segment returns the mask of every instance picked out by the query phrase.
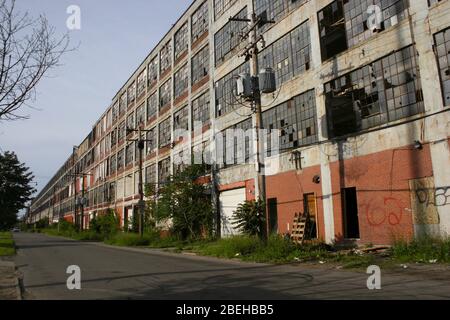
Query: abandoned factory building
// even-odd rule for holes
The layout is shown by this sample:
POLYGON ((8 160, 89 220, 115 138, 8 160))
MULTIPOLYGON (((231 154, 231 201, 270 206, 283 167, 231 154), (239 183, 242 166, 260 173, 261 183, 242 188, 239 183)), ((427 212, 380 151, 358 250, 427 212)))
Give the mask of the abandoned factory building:
MULTIPOLYGON (((28 217, 30 223, 46 217, 55 222, 62 218, 74 222, 79 219, 78 198, 84 192, 84 225, 88 227, 90 218, 111 208, 120 216, 121 224, 132 217, 139 201, 137 145, 131 141, 137 134, 128 132, 127 128, 144 128, 147 139, 144 152, 144 183, 161 186, 183 166, 174 162, 174 158, 191 151, 202 154, 211 149, 217 155, 216 137, 230 129, 252 129, 256 122, 255 114, 236 94, 236 75, 257 71, 242 53, 248 42, 242 35, 249 26, 248 22, 229 18, 249 18, 253 13, 272 22, 259 27, 257 31, 262 38, 258 55, 259 69, 269 67, 275 70, 277 92, 262 95, 263 128, 278 131, 279 154, 265 158, 267 164, 276 162, 277 170, 266 175, 266 200, 271 232, 290 234, 296 213, 308 213, 314 226, 312 237, 329 242, 351 239, 359 243, 388 244, 396 237, 411 238, 424 233, 450 235, 450 54, 450 0, 195 0, 113 98, 111 103, 101 115, 84 141, 68 155, 67 160, 32 203, 28 217), (181 128, 191 133, 182 139, 176 134, 181 128), (200 130, 194 128, 194 123, 201 123, 200 130)), ((209 180, 221 225, 222 237, 236 233, 229 220, 238 203, 258 197, 258 181, 254 163, 232 163, 220 160, 212 165, 209 180)), ((235 143, 227 143, 221 148, 220 157, 236 159, 235 143)), ((252 140, 247 139, 244 150, 246 160, 252 152, 252 140)))

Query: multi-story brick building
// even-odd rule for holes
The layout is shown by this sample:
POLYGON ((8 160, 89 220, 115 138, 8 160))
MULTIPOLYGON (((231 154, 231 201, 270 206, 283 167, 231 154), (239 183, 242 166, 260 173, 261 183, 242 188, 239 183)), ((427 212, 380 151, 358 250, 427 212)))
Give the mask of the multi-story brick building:
MULTIPOLYGON (((32 203, 29 219, 35 221, 42 217, 74 219, 75 193, 80 196, 82 179, 69 175, 74 172, 87 173, 84 186, 88 201, 85 207, 86 220, 108 208, 115 208, 122 221, 130 217, 138 200, 136 149, 135 144, 126 142, 126 126, 148 129, 145 153, 145 182, 160 185, 179 167, 172 160, 187 150, 201 151, 215 146, 218 136, 230 128, 250 129, 255 123, 255 115, 234 93, 234 75, 250 70, 250 63, 239 55, 247 43, 239 36, 249 25, 244 22, 229 21, 229 17, 248 17, 254 11, 276 21, 259 29, 265 44, 259 52, 259 66, 275 68, 278 92, 263 96, 263 125, 268 130, 279 129, 280 154, 266 159, 268 165, 276 160, 278 171, 266 177, 268 211, 271 230, 281 234, 290 232, 295 212, 308 212, 315 225, 313 236, 327 241, 357 239, 361 243, 388 243, 395 237, 410 238, 423 232, 450 234, 450 9, 450 0, 409 0, 196 0, 186 11, 119 91, 87 137, 32 203), (187 139, 180 139, 174 133, 178 128, 191 131, 187 139), (202 121, 202 130, 194 130, 193 121, 202 121), (377 21, 370 20, 379 13, 377 21)), ((226 220, 238 203, 257 197, 255 163, 227 165, 219 164, 213 166, 214 193, 224 235, 233 231, 226 220)), ((226 143, 220 153, 220 158, 236 158, 235 143, 226 143)), ((246 139, 244 157, 248 159, 253 150, 251 140, 246 139)))

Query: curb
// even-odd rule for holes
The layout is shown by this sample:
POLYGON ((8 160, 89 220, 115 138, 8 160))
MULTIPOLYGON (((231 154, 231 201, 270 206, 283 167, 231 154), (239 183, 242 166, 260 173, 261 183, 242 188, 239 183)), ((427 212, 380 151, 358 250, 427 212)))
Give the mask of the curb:
POLYGON ((23 300, 21 287, 20 284, 19 275, 16 266, 14 262, 0 260, 0 269, 2 270, 2 274, 10 274, 13 278, 12 282, 12 286, 14 287, 16 299, 13 300, 23 300))

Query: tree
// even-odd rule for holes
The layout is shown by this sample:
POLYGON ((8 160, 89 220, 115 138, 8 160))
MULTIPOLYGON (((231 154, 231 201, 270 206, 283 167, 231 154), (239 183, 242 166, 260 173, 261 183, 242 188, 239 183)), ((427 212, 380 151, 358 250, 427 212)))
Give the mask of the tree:
POLYGON ((213 222, 213 211, 210 198, 207 194, 205 186, 198 182, 198 179, 204 175, 204 167, 200 165, 193 165, 186 168, 172 177, 159 191, 155 214, 155 218, 157 222, 171 221, 173 232, 183 239, 197 239, 211 235, 213 222))
POLYGON ((19 112, 22 106, 26 105, 35 98, 35 88, 43 76, 52 68, 58 66, 62 54, 68 51, 69 38, 67 34, 58 39, 55 35, 55 29, 49 25, 47 19, 42 15, 35 19, 31 18, 27 13, 16 12, 15 0, 0 0, 0 121, 8 120, 27 119, 28 117, 19 112))
POLYGON ((34 188, 30 185, 34 177, 27 167, 22 163, 20 163, 15 153, 11 152, 5 152, 4 154, 0 153, 0 230, 10 229, 17 221, 17 213, 26 207, 26 203, 31 200, 31 196, 35 192, 34 188))

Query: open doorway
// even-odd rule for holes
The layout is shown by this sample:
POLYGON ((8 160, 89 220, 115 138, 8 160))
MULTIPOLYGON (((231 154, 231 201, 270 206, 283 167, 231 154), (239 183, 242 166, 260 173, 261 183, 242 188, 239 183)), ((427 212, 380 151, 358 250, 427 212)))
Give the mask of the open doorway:
POLYGON ((317 239, 318 237, 317 218, 317 208, 316 197, 314 193, 309 193, 311 194, 304 194, 304 210, 305 214, 308 218, 308 226, 306 231, 306 235, 308 239, 317 239))
POLYGON ((277 204, 277 198, 270 198, 272 199, 268 199, 268 204, 269 224, 269 233, 272 234, 277 234, 278 230, 278 223, 277 204))
POLYGON ((359 239, 360 237, 359 221, 358 212, 357 192, 356 188, 343 188, 342 191, 342 199, 344 227, 344 235, 346 239, 359 239))

